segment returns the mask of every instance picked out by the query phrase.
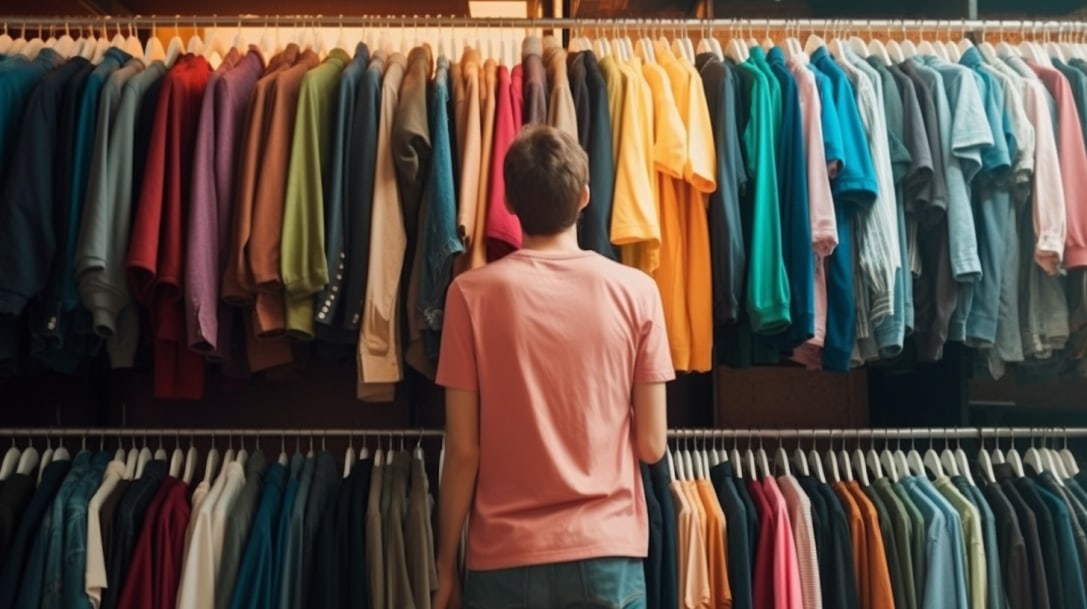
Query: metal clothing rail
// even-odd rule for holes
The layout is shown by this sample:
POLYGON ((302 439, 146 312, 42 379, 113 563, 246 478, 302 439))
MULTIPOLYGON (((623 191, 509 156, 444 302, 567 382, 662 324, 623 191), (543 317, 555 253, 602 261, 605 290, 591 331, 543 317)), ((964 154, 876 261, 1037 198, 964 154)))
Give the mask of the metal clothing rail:
POLYGON ((280 26, 285 27, 461 27, 465 28, 488 27, 535 29, 615 28, 624 29, 664 28, 668 29, 715 30, 742 28, 797 28, 805 30, 880 30, 1015 31, 1038 33, 1070 33, 1087 30, 1087 21, 967 20, 897 20, 761 19, 707 19, 661 18, 627 19, 617 18, 509 18, 420 15, 379 16, 367 15, 248 15, 153 15, 113 16, 109 15, 49 16, 0 15, 0 20, 10 32, 23 27, 58 26, 149 27, 153 26, 252 27, 280 26))
POLYGON ((669 430, 669 437, 679 439, 755 438, 770 439, 792 439, 807 440, 818 439, 841 440, 854 440, 967 439, 1065 438, 1087 437, 1087 427, 1033 427, 1029 428, 957 427, 953 428, 869 428, 781 429, 683 429, 669 430))
MULTIPOLYGON (((1060 438, 1087 437, 1087 427, 1032 427, 1028 428, 962 427, 958 428, 886 428, 760 429, 672 429, 668 431, 669 437, 675 439, 729 438, 865 440, 925 439, 1060 438)), ((0 428, 0 439, 12 437, 171 437, 175 436, 215 438, 236 437, 335 437, 358 438, 362 437, 403 438, 444 437, 444 430, 431 428, 371 429, 268 429, 246 428, 40 428, 0 428)))

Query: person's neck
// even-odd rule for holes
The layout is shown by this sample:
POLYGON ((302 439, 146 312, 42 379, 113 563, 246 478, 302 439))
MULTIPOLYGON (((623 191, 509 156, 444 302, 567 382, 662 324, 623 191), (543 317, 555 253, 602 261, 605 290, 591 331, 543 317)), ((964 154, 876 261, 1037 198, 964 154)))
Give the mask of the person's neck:
POLYGON ((551 252, 576 252, 581 250, 577 238, 576 226, 570 229, 554 235, 523 235, 522 240, 522 249, 551 252))

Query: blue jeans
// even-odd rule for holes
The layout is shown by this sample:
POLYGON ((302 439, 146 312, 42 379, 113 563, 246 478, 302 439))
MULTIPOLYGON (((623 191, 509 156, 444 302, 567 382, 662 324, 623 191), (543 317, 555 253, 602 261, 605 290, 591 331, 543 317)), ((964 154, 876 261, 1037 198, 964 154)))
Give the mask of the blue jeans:
POLYGON ((470 571, 467 576, 464 597, 464 609, 646 609, 646 597, 643 564, 641 559, 629 558, 599 558, 578 561, 483 571, 470 571))

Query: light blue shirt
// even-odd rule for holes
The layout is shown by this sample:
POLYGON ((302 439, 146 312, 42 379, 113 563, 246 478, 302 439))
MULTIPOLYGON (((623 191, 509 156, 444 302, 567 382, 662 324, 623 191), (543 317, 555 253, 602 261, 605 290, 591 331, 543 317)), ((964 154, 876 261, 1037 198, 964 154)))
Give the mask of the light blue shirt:
POLYGON ((904 478, 901 482, 923 516, 927 531, 927 559, 922 607, 945 609, 968 609, 967 588, 961 529, 958 515, 928 480, 915 476, 904 478), (958 523, 959 534, 954 536, 955 523, 958 523))

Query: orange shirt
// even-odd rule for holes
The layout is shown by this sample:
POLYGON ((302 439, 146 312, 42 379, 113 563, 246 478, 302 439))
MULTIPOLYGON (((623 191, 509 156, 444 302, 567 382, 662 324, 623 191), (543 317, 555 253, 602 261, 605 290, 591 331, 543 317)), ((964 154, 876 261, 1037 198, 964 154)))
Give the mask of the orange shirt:
POLYGON ((690 488, 686 481, 675 481, 669 486, 675 508, 677 521, 679 575, 679 588, 681 592, 681 609, 705 609, 710 606, 711 594, 708 569, 705 552, 699 542, 700 532, 697 509, 698 503, 693 501, 689 494, 690 488))
POLYGON ((857 481, 852 481, 845 484, 855 499, 861 515, 865 522, 868 559, 868 597, 861 600, 863 605, 872 609, 895 609, 894 599, 885 549, 875 506, 865 494, 857 481))
POLYGON ((727 553, 725 542, 725 521, 724 514, 711 484, 706 480, 698 480, 695 484, 708 518, 704 524, 706 538, 707 564, 711 590, 711 608, 716 609, 731 609, 733 600, 728 576, 727 553))
POLYGON ((855 579, 858 590, 858 597, 863 606, 868 607, 867 601, 870 597, 869 590, 869 558, 865 524, 860 508, 845 482, 833 482, 831 486, 841 501, 849 521, 850 535, 853 547, 855 579))

